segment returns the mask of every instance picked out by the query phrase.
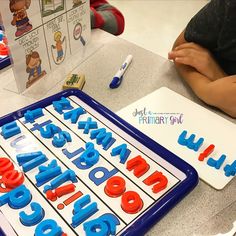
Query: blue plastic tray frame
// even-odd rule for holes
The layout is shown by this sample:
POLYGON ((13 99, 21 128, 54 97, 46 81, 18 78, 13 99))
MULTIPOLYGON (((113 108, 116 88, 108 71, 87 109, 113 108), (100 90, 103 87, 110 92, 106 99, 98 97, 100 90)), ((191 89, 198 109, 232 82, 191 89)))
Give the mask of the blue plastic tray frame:
POLYGON ((171 152, 135 128, 98 102, 83 92, 79 90, 73 89, 68 89, 68 90, 60 92, 54 95, 44 99, 31 105, 9 114, 1 118, 0 119, 0 126, 22 117, 27 110, 32 110, 38 108, 43 108, 53 103, 53 101, 58 100, 62 97, 66 97, 74 95, 87 104, 125 132, 137 140, 151 150, 173 165, 187 176, 187 178, 179 183, 173 190, 168 193, 149 209, 143 216, 138 219, 122 233, 122 236, 136 236, 143 235, 172 208, 190 192, 193 190, 198 183, 198 175, 195 169, 187 163, 171 152))
MULTIPOLYGON (((0 70, 10 65, 11 65, 11 61, 9 56, 5 57, 7 58, 1 59, 0 60, 0 70)), ((3 30, 3 28, 0 24, 0 30, 3 30)))
POLYGON ((11 61, 9 57, 7 57, 3 59, 0 59, 0 70, 10 65, 11 65, 11 61))

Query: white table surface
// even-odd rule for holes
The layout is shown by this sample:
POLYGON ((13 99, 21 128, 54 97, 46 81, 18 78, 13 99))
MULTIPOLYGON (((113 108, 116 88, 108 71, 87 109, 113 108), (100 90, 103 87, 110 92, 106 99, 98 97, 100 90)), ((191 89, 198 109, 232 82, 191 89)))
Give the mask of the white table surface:
MULTIPOLYGON (((92 34, 92 42, 102 45, 86 60, 77 67, 74 71, 84 73, 86 77, 86 84, 82 90, 104 105, 115 112, 144 96, 163 86, 167 87, 188 98, 204 106, 181 80, 177 74, 172 63, 162 57, 119 38, 106 33, 100 30, 95 30, 92 34), (133 61, 131 66, 130 66, 120 87, 114 90, 108 88, 111 79, 128 54, 133 54, 133 61)), ((233 224, 236 219, 236 177, 221 191, 215 190, 203 182, 199 182, 198 186, 147 233, 148 236, 160 235, 176 236, 203 235, 214 235, 226 233, 232 230, 233 224)), ((11 67, 0 72, 0 117, 38 100, 32 95, 26 96, 9 91, 5 89, 8 85, 13 75, 11 67)), ((61 91, 62 81, 44 94, 45 97, 61 91)), ((219 111, 213 110, 217 113, 236 123, 236 121, 226 116, 219 111)))

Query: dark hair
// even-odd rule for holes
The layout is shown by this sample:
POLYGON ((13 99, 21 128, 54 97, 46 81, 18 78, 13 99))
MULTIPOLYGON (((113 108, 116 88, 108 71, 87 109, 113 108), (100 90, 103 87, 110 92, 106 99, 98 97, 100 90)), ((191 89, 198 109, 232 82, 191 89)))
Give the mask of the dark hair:
POLYGON ((32 58, 36 59, 34 58, 40 58, 39 53, 36 51, 31 52, 30 54, 26 55, 26 65, 28 65, 31 59, 32 58))
POLYGON ((28 9, 31 3, 31 0, 10 0, 9 5, 10 11, 13 12, 15 11, 14 7, 15 3, 17 3, 19 1, 24 1, 25 2, 25 6, 27 10, 28 9))

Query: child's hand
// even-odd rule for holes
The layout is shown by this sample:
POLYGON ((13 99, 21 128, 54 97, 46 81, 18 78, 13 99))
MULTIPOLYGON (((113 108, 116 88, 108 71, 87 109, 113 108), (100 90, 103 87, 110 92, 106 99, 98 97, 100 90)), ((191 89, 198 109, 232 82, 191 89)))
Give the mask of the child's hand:
POLYGON ((231 116, 236 118, 236 75, 232 76, 230 76, 213 81, 207 84, 206 83, 204 87, 202 87, 203 92, 202 95, 202 100, 203 100, 207 103, 216 107, 220 109, 231 116))
POLYGON ((176 63, 188 65, 196 69, 198 72, 212 80, 215 80, 227 76, 215 60, 209 51, 206 49, 197 44, 193 43, 183 43, 175 48, 168 54, 168 58, 175 61, 176 63))

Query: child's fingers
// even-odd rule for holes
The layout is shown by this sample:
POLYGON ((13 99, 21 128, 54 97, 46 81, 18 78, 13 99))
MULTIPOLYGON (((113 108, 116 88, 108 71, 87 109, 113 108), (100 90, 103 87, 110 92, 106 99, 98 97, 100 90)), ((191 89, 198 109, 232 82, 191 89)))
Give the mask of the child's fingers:
POLYGON ((177 63, 187 65, 192 67, 196 69, 197 71, 198 69, 198 68, 196 64, 197 63, 196 59, 190 56, 185 56, 181 57, 176 57, 174 61, 177 63))
POLYGON ((187 48, 189 49, 183 49, 175 51, 172 51, 168 54, 169 58, 174 59, 177 57, 183 57, 192 55, 196 55, 197 52, 195 50, 191 49, 187 48))
POLYGON ((172 53, 170 51, 168 54, 168 58, 169 60, 173 60, 174 58, 172 53))
POLYGON ((204 50, 204 48, 199 45, 192 42, 188 43, 184 43, 174 48, 174 51, 176 51, 184 49, 191 49, 200 50, 204 50))
POLYGON ((191 60, 187 54, 188 53, 181 51, 183 52, 178 51, 178 52, 173 51, 168 54, 168 59, 172 60, 180 64, 190 65, 191 64, 190 62, 191 60))
POLYGON ((175 62, 176 62, 180 64, 190 65, 191 67, 191 63, 192 64, 190 59, 187 57, 177 57, 175 58, 175 62))
POLYGON ((175 61, 176 63, 188 65, 195 68, 197 70, 199 70, 199 61, 200 57, 199 52, 195 49, 185 48, 187 49, 183 49, 175 51, 171 51, 168 56, 169 58, 170 59, 175 61))

